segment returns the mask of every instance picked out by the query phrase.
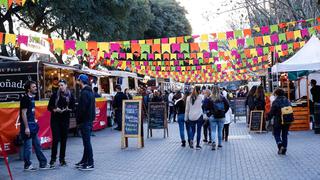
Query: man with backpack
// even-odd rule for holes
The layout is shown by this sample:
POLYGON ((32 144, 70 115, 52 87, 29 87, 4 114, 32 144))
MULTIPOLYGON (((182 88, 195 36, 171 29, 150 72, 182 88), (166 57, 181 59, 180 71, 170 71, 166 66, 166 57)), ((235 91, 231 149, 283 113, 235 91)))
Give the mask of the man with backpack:
POLYGON ((272 106, 270 112, 269 112, 266 120, 271 121, 272 117, 274 120, 273 127, 274 131, 273 132, 278 148, 278 154, 285 155, 287 150, 288 138, 288 133, 290 126, 294 119, 291 105, 290 101, 285 97, 285 93, 282 89, 279 89, 275 90, 274 94, 277 98, 273 101, 272 106))

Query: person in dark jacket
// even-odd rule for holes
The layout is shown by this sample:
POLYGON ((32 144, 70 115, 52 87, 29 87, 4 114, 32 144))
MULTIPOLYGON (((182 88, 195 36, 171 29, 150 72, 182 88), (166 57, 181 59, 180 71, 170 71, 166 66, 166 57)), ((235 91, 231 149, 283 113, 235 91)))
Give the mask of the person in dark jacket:
POLYGON ((126 98, 130 100, 133 99, 131 94, 130 93, 128 88, 127 87, 124 91, 124 94, 128 97, 126 98))
POLYGON ((153 94, 153 97, 151 98, 151 102, 163 102, 162 96, 160 94, 156 89, 153 94))
POLYGON ((216 131, 218 135, 218 148, 222 148, 222 131, 224 126, 225 118, 225 114, 228 110, 229 108, 229 104, 226 98, 223 97, 220 93, 220 89, 217 85, 212 88, 212 92, 210 102, 205 106, 203 108, 205 112, 209 118, 210 126, 211 126, 212 146, 212 150, 216 150, 216 131), (218 128, 218 133, 217 131, 218 128))
POLYGON ((93 89, 95 98, 100 98, 101 96, 98 92, 98 87, 94 87, 93 89))
POLYGON ((282 154, 285 155, 287 150, 288 138, 288 133, 290 125, 291 124, 282 124, 281 115, 281 108, 288 106, 292 105, 291 104, 285 95, 285 93, 282 89, 278 89, 276 90, 275 90, 274 94, 276 97, 272 104, 270 112, 269 112, 266 120, 271 121, 272 117, 274 119, 273 128, 273 134, 275 138, 276 143, 278 147, 278 154, 282 154))
POLYGON ((257 110, 265 110, 265 103, 266 105, 265 99, 264 90, 263 86, 259 86, 256 91, 254 97, 254 109, 257 110))
POLYGON ((313 103, 320 103, 320 87, 318 84, 317 86, 317 81, 313 79, 310 81, 312 88, 309 90, 311 91, 313 103))
POLYGON ((117 93, 116 94, 113 101, 113 107, 115 111, 115 122, 117 123, 117 127, 114 129, 120 131, 122 130, 122 104, 123 100, 127 100, 127 96, 121 91, 121 86, 119 85, 118 84, 115 88, 117 93))
POLYGON ((78 78, 78 82, 80 86, 81 90, 80 95, 78 102, 77 115, 77 123, 80 128, 84 149, 83 156, 80 162, 76 163, 75 166, 80 170, 93 170, 94 168, 93 152, 91 142, 91 136, 92 124, 95 118, 95 99, 94 94, 91 87, 89 85, 89 79, 87 75, 81 74, 78 78))
MULTIPOLYGON (((177 100, 176 99, 175 106, 177 111, 178 117, 179 130, 181 141, 181 146, 184 147, 186 146, 185 133, 184 127, 185 125, 185 113, 186 99, 189 94, 187 92, 184 96, 177 100)), ((186 128, 187 130, 187 127, 186 128)), ((187 134, 188 136, 188 133, 187 134)), ((189 137, 188 138, 189 140, 189 137)))
POLYGON ((255 100, 254 96, 257 89, 257 86, 253 86, 250 90, 246 98, 245 104, 247 108, 247 123, 250 124, 250 117, 251 111, 255 109, 254 98, 255 100))
POLYGON ((59 158, 60 166, 67 166, 65 159, 66 146, 68 134, 69 125, 70 113, 74 108, 75 101, 74 97, 70 91, 67 87, 67 82, 64 80, 59 80, 59 88, 57 92, 52 95, 49 101, 48 108, 47 108, 51 113, 51 118, 50 125, 52 133, 52 140, 51 157, 50 166, 55 167, 56 156, 57 154, 58 144, 60 141, 60 154, 59 158))
MULTIPOLYGON (((209 118, 205 112, 204 108, 203 109, 204 113, 204 117, 203 130, 204 138, 203 142, 208 143, 208 144, 212 143, 211 136, 211 129, 210 125, 209 118), (209 139, 209 141, 207 140, 209 139), (209 138, 208 137, 209 135, 209 138)), ((203 107, 205 107, 207 106, 211 99, 210 98, 211 93, 209 89, 206 90, 205 89, 203 95, 204 93, 203 107)))

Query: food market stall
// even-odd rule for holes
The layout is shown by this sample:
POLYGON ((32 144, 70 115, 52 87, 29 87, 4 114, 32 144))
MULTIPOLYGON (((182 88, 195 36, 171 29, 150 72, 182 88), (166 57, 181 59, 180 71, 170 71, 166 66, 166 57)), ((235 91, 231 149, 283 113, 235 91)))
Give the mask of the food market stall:
MULTIPOLYGON (((43 148, 50 148, 52 139, 50 125, 50 113, 47 109, 48 102, 53 90, 52 88, 55 83, 55 79, 66 79, 68 83, 68 87, 73 94, 77 97, 79 93, 79 88, 76 82, 76 77, 81 73, 87 73, 92 80, 96 72, 82 70, 74 66, 70 66, 54 63, 39 61, 29 62, 31 61, 14 61, 1 61, 0 66, 0 132, 9 153, 13 153, 17 150, 13 144, 14 140, 19 132, 20 125, 19 118, 19 101, 21 94, 24 94, 24 84, 28 79, 37 82, 38 92, 36 95, 36 102, 35 115, 40 127, 38 135, 40 139, 40 142, 43 148)), ((94 122, 93 130, 98 130, 107 127, 107 100, 104 98, 96 98, 96 118, 94 122)), ((70 123, 69 128, 76 128, 75 112, 71 112, 70 123)), ((105 73, 101 74, 98 75, 109 75, 105 73)))
MULTIPOLYGON (((320 70, 320 41, 316 36, 312 36, 311 38, 302 49, 301 49, 293 56, 289 59, 282 63, 275 64, 272 68, 272 73, 283 73, 301 71, 316 71, 320 70)), ((299 99, 292 102, 295 120, 294 121, 289 130, 310 130, 310 112, 309 108, 310 106, 309 101, 310 97, 309 96, 310 92, 309 88, 308 83, 304 83, 306 84, 306 91, 307 95, 299 98, 299 99)), ((288 78, 285 86, 288 90, 287 89, 289 100, 290 98, 290 89, 289 80, 288 78)), ((300 82, 302 78, 298 79, 299 92, 300 90, 300 82)), ((308 76, 305 76, 305 81, 307 82, 309 81, 308 76)))

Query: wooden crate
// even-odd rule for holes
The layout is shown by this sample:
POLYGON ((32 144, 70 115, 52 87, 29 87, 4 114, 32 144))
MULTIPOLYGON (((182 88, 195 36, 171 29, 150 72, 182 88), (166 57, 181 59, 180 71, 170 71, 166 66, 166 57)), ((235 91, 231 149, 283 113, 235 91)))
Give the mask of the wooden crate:
POLYGON ((294 119, 295 119, 290 128, 291 131, 301 131, 310 130, 309 114, 309 110, 308 107, 293 107, 293 109, 294 119))

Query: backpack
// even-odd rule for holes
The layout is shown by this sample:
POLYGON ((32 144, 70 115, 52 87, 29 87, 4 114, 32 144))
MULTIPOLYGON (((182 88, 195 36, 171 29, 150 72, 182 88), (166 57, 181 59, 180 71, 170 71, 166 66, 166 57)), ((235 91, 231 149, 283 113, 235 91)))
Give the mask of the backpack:
POLYGON ((213 103, 213 114, 215 118, 221 118, 225 117, 225 107, 224 102, 223 100, 219 100, 214 102, 213 103))
POLYGON ((293 110, 291 106, 284 106, 286 107, 282 107, 281 110, 281 123, 282 125, 287 124, 291 124, 294 120, 293 110))

